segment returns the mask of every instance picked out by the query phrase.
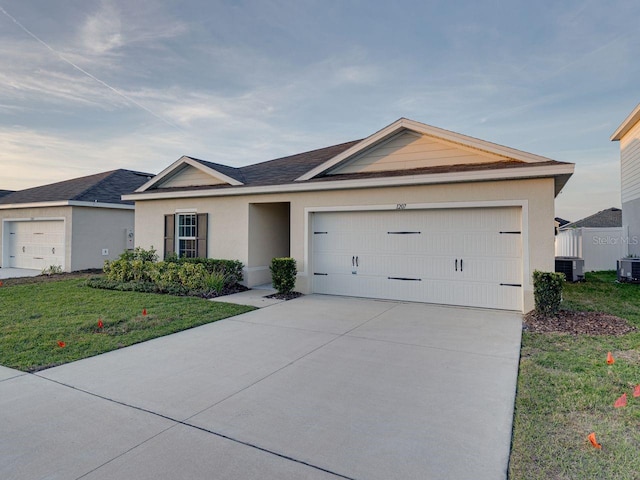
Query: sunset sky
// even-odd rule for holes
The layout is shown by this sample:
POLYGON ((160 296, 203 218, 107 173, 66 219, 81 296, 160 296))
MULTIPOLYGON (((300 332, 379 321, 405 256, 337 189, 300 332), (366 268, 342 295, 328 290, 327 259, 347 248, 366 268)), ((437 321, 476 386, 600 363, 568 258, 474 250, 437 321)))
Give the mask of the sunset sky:
POLYGON ((562 161, 576 162, 576 172, 556 201, 556 215, 575 220, 620 203, 619 145, 608 137, 640 101, 640 37, 637 33, 640 1, 405 1, 391 2, 334 0, 188 1, 0 0, 0 189, 20 189, 118 168, 157 173, 184 154, 237 167, 364 137, 403 117, 562 161))

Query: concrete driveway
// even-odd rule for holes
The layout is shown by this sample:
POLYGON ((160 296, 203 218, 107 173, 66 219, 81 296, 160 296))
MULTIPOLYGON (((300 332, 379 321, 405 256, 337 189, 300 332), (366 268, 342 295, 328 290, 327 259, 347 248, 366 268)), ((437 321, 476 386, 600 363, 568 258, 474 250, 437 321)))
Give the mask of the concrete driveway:
POLYGON ((0 279, 16 278, 27 277, 32 277, 37 276, 42 274, 41 270, 28 269, 14 268, 10 268, 4 267, 6 268, 0 268, 0 279))
POLYGON ((506 478, 520 342, 521 315, 514 313, 348 298, 311 295, 113 352, 30 375, 0 367, 0 478, 9 479, 176 479, 448 479, 494 479, 506 478))

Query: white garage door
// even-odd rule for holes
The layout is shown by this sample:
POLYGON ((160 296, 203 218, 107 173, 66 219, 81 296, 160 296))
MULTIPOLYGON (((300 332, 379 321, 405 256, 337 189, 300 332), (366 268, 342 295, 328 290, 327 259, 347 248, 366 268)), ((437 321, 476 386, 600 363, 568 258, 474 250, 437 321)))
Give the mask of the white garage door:
POLYGON ((39 221, 16 221, 5 224, 8 234, 9 267, 42 270, 53 265, 60 266, 64 269, 65 263, 64 232, 64 224, 63 220, 39 221))
POLYGON ((516 310, 522 310, 522 243, 520 207, 481 208, 363 212, 330 212, 313 214, 313 272, 314 292, 320 293, 516 310))

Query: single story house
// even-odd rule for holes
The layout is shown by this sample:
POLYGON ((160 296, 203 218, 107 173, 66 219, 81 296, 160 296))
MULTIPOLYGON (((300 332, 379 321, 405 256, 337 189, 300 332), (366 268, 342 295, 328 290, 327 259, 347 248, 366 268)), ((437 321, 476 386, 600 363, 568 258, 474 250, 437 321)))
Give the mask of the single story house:
POLYGON ((162 254, 238 259, 246 264, 245 281, 248 287, 270 282, 269 264, 273 257, 291 256, 298 262, 297 291, 528 311, 534 307, 532 277, 533 270, 554 271, 554 199, 574 172, 574 164, 560 162, 402 118, 366 138, 239 168, 183 156, 125 198, 136 203, 136 245, 146 248, 153 246, 162 254))
POLYGON ((613 228, 622 226, 622 212, 620 208, 611 207, 579 220, 572 222, 568 222, 559 227, 559 231, 578 228, 613 228))
POLYGON ((132 192, 150 179, 151 174, 120 169, 18 191, 0 197, 0 266, 41 270, 54 266, 61 267, 63 271, 74 271, 92 268, 102 268, 104 260, 117 258, 124 250, 134 246, 134 203, 121 198, 122 194, 132 192))
POLYGON ((640 104, 638 104, 611 136, 611 141, 620 141, 621 176, 622 225, 628 228, 628 255, 640 256, 640 104))
POLYGON ((627 255, 628 251, 627 240, 628 236, 626 227, 622 227, 622 213, 621 209, 613 207, 599 212, 574 222, 570 222, 559 228, 556 238, 556 257, 578 257, 584 260, 583 272, 593 271, 614 270, 619 259, 627 255))

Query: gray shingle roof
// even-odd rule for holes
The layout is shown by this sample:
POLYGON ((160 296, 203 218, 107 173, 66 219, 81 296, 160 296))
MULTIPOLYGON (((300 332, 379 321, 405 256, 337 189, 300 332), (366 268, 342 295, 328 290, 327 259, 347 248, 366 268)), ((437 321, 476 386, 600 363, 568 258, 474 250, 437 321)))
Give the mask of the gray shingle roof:
POLYGON ((242 167, 236 168, 189 157, 198 162, 221 173, 237 180, 248 186, 269 185, 276 185, 288 183, 292 183, 295 179, 346 150, 362 140, 358 140, 349 142, 289 156, 242 167))
POLYGON ((566 224, 559 229, 564 230, 574 228, 579 228, 583 227, 590 228, 603 228, 622 227, 622 213, 621 209, 615 208, 610 208, 601 211, 577 221, 566 224))
POLYGON ((14 192, 15 191, 9 190, 0 190, 0 197, 2 197, 14 192))
POLYGON ((101 173, 13 192, 0 198, 0 205, 13 204, 35 203, 72 200, 90 202, 126 204, 133 204, 133 202, 121 200, 121 195, 131 193, 150 179, 154 175, 150 174, 121 169, 101 173))

